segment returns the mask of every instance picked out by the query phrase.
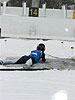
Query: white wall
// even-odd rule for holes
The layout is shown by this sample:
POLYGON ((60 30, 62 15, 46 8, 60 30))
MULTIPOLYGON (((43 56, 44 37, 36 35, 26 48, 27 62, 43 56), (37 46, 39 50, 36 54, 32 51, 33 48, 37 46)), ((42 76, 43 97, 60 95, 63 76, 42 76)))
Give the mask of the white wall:
POLYGON ((14 35, 12 36, 20 35, 22 38, 22 36, 24 37, 26 35, 32 35, 34 32, 34 36, 40 35, 49 36, 56 36, 71 37, 75 37, 75 20, 73 19, 58 19, 54 18, 56 19, 52 18, 40 18, 42 17, 36 18, 32 17, 16 16, 4 15, 0 15, 0 26, 2 30, 2 36, 11 36, 12 33, 14 35))
MULTIPOLYGON (((46 9, 46 17, 55 18, 64 18, 64 13, 62 9, 46 9)), ((22 14, 23 16, 23 8, 21 7, 6 7, 6 14, 17 15, 21 16, 22 14)), ((67 18, 68 18, 72 19, 73 15, 73 10, 67 10, 67 18)), ((43 17, 43 8, 39 8, 39 17, 43 17)), ((26 11, 27 15, 26 16, 30 15, 29 14, 29 8, 26 8, 26 11)), ((1 7, 1 13, 3 13, 3 7, 1 7)))

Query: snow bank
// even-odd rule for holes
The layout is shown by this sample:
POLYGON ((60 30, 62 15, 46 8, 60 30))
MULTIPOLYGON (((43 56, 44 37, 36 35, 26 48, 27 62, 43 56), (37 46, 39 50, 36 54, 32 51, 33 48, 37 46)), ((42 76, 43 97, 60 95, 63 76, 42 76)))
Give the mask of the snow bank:
POLYGON ((42 41, 44 40, 34 40, 20 39, 12 39, 7 38, 3 39, 0 39, 0 58, 3 58, 1 59, 8 57, 19 57, 23 55, 28 55, 31 51, 32 50, 36 49, 37 45, 40 43, 44 43, 46 46, 46 51, 45 51, 47 59, 48 58, 72 58, 70 57, 75 56, 75 42, 70 41, 66 41, 54 40, 42 41))

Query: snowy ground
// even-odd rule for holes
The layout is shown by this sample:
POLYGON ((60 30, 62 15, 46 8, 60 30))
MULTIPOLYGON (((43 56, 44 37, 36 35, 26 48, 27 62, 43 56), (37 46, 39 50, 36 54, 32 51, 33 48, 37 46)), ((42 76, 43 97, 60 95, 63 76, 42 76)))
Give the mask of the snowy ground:
MULTIPOLYGON (((7 38, 3 38, 5 39, 0 39, 0 59, 4 61, 7 60, 5 61, 10 61, 8 60, 13 61, 11 60, 15 61, 21 57, 21 56, 26 55, 30 55, 28 54, 32 51, 31 50, 37 49, 36 48, 39 43, 44 43, 46 46, 46 52, 45 50, 46 55, 46 59, 47 59, 46 63, 39 62, 39 63, 34 65, 32 69, 38 68, 42 69, 40 68, 49 68, 47 69, 56 68, 62 68, 75 69, 75 63, 74 59, 71 58, 74 58, 75 54, 75 42, 68 41, 52 40, 42 41, 44 40, 37 40, 29 39, 31 40, 25 39, 17 39, 7 38), (72 48, 73 46, 73 50, 72 48)), ((15 66, 13 65, 8 66, 10 65, 6 66, 7 67, 10 66, 8 67, 13 66, 11 67, 15 66)), ((1 70, 1 67, 4 67, 5 65, 2 66, 2 64, 0 67, 1 70)), ((20 67, 22 66, 20 65, 16 65, 20 67)))
POLYGON ((75 100, 75 72, 74 70, 68 71, 63 71, 52 70, 48 71, 35 71, 31 72, 31 71, 13 72, 0 72, 0 100, 75 100))
MULTIPOLYGON (((7 99, 14 100, 75 100, 75 69, 75 63, 74 58, 72 61, 72 57, 73 59, 75 55, 75 42, 69 41, 50 40, 46 41, 40 40, 31 40, 21 39, 17 39, 3 38, 5 39, 0 39, 0 59, 3 60, 7 60, 11 58, 16 60, 17 59, 23 55, 27 55, 31 52, 30 51, 36 48, 37 44, 42 43, 44 43, 46 46, 46 52, 45 50, 47 62, 45 63, 39 62, 39 63, 34 65, 33 67, 34 69, 41 68, 47 68, 52 70, 46 70, 28 71, 0 71, 0 100, 9 100, 7 99), (64 69, 62 68, 70 69, 72 70, 64 70, 62 71, 56 69, 64 69)), ((15 67, 15 66, 19 68, 21 67, 22 69, 22 65, 0 65, 0 69, 4 68, 15 67)))

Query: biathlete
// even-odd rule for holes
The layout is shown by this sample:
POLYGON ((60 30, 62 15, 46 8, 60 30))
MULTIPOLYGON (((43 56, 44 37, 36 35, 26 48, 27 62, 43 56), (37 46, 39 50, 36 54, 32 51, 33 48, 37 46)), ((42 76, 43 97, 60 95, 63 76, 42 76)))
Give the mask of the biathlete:
POLYGON ((26 55, 21 57, 19 60, 17 60, 15 64, 25 64, 29 66, 31 66, 36 63, 37 63, 41 58, 44 63, 46 61, 45 56, 45 52, 44 54, 45 49, 45 45, 41 43, 37 46, 37 49, 32 51, 31 51, 30 55, 26 56, 26 55))
POLYGON ((24 64, 28 66, 31 66, 36 63, 37 63, 41 58, 44 63, 46 61, 45 56, 45 52, 44 54, 45 49, 45 45, 41 43, 37 46, 36 50, 31 51, 31 53, 27 56, 25 55, 23 56, 19 59, 15 61, 14 58, 11 62, 11 59, 3 61, 0 61, 0 64, 24 64))

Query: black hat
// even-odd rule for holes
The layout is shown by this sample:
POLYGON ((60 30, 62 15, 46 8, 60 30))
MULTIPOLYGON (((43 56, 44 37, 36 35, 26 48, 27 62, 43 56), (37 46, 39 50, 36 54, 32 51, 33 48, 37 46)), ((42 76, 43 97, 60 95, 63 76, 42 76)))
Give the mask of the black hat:
POLYGON ((37 50, 42 50, 44 53, 45 49, 45 45, 42 43, 41 43, 37 46, 37 50))

